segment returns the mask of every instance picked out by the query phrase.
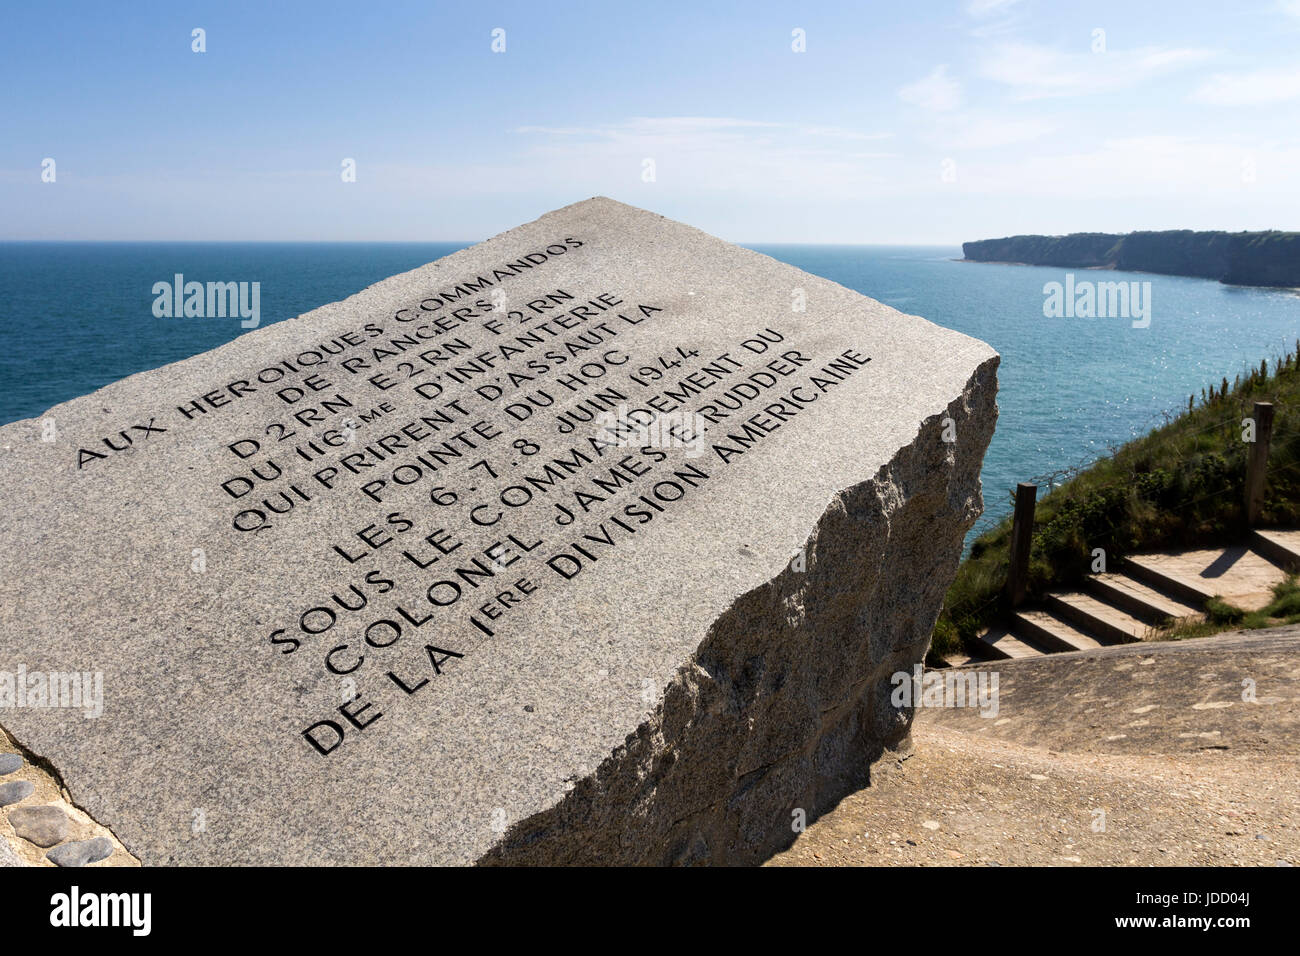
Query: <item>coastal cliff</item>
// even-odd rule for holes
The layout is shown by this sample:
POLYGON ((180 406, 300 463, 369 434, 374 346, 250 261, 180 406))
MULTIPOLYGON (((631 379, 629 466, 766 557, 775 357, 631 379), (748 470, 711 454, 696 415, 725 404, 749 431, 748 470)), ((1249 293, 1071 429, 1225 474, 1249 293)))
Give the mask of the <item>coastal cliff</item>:
POLYGON ((1229 284, 1300 287, 1300 233, 1275 231, 1230 233, 1213 231, 1174 230, 1126 234, 1080 233, 1063 236, 1026 235, 962 243, 965 259, 984 262, 1007 262, 1075 268, 1104 268, 1216 279, 1229 284))

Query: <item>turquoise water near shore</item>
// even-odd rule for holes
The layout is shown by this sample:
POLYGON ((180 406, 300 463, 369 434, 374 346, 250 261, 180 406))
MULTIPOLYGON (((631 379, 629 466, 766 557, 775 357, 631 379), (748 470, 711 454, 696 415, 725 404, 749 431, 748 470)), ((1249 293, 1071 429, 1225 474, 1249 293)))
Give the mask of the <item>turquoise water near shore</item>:
MULTIPOLYGON (((959 247, 761 246, 750 247, 897 307, 986 341, 1001 353, 998 427, 984 464, 985 513, 976 532, 1010 513, 1010 492, 1016 482, 1089 461, 1161 422, 1163 414, 1185 407, 1188 395, 1291 348, 1300 334, 1300 296, 1288 291, 1233 287, 1207 280, 1131 273, 1074 271, 1077 279, 1151 282, 1151 327, 1135 330, 1125 318, 1051 319, 1043 317, 1044 283, 1064 282, 1067 269, 961 262, 959 247)), ((465 243, 157 243, 0 242, 0 424, 41 415, 47 408, 128 375, 207 351, 242 334, 238 319, 160 319, 153 317, 153 284, 179 273, 198 281, 260 281, 262 323, 279 322, 469 245, 465 243)))

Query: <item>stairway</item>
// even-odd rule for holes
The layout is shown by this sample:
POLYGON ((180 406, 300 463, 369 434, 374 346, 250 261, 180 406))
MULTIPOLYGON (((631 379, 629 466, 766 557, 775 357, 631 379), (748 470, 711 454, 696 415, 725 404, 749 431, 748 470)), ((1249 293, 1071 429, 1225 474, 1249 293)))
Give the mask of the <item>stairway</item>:
POLYGON ((1249 612, 1269 604, 1272 585, 1300 570, 1300 530, 1268 530, 1253 531, 1247 545, 1169 554, 1133 555, 1123 561, 1121 571, 1091 575, 1079 590, 1051 593, 1040 602, 1018 608, 1009 621, 990 628, 980 636, 976 654, 959 656, 950 663, 958 665, 986 660, 1014 660, 1144 640, 1160 627, 1177 620, 1204 620, 1204 602, 1216 595, 1249 612))

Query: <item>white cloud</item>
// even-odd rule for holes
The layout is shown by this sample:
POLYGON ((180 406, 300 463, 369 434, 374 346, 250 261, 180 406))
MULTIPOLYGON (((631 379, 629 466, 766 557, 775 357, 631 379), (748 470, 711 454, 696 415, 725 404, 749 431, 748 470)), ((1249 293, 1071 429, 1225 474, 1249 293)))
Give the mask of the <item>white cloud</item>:
POLYGON ((949 151, 981 150, 1020 144, 1040 139, 1057 131, 1060 127, 1059 123, 1045 119, 1033 118, 1018 119, 995 115, 969 113, 960 115, 940 117, 933 130, 925 139, 949 151))
POLYGON ((811 137, 858 141, 877 141, 892 138, 892 132, 866 132, 838 126, 807 126, 779 122, 717 117, 636 117, 623 122, 589 127, 556 127, 532 125, 517 127, 514 132, 522 134, 539 134, 552 137, 590 138, 612 142, 651 141, 665 143, 690 140, 711 135, 742 136, 749 130, 771 130, 811 137))
POLYGON ((527 151, 521 158, 531 183, 548 183, 606 193, 633 186, 666 194, 752 195, 860 198, 881 195, 889 183, 880 165, 899 158, 896 153, 864 150, 864 144, 890 139, 891 133, 861 131, 847 128, 713 117, 639 117, 616 123, 586 127, 521 126, 515 131, 527 138, 527 151), (651 186, 641 183, 642 160, 654 159, 657 179, 651 186))
POLYGON ((1226 106, 1237 106, 1279 103, 1300 98, 1300 70, 1294 69, 1262 70, 1247 73, 1214 75, 1193 94, 1193 99, 1206 104, 1226 106))
POLYGON ((1189 48, 1170 49, 1147 47, 1128 51, 1067 53, 1048 47, 1025 43, 1003 43, 994 48, 981 62, 980 73, 987 78, 1011 87, 1016 98, 1023 100, 1102 93, 1129 88, 1162 75, 1202 63, 1213 55, 1208 51, 1189 48))
POLYGON ((1080 149, 1076 136, 1063 141, 1061 152, 1037 151, 1007 159, 998 155, 963 163, 963 183, 972 192, 1021 197, 1053 197, 1061 200, 1105 204, 1114 209, 1116 201, 1145 202, 1163 197, 1192 206, 1223 200, 1240 202, 1255 195, 1274 203, 1293 203, 1300 198, 1300 182, 1288 173, 1300 160, 1300 148, 1294 142, 1250 143, 1205 140, 1190 136, 1153 135, 1107 139, 1090 148, 1080 149))
POLYGON ((622 124, 594 127, 563 127, 529 126, 519 127, 516 131, 522 133, 537 133, 555 136, 583 136, 614 139, 623 136, 655 135, 669 137, 688 135, 696 131, 714 131, 726 129, 765 127, 777 127, 783 124, 732 118, 702 117, 643 117, 632 119, 622 124))
POLYGON ((947 65, 939 65, 927 77, 899 89, 899 96, 904 101, 927 110, 936 111, 949 111, 958 108, 962 102, 962 88, 960 83, 947 75, 947 65))
POLYGON ((865 141, 874 141, 891 138, 893 134, 888 132, 882 133, 868 133, 837 127, 817 126, 819 127, 805 127, 801 130, 808 135, 865 141))
POLYGON ((966 11, 976 23, 969 32, 972 36, 982 39, 1013 32, 1024 18, 1020 0, 967 0, 966 11))
POLYGON ((971 16, 979 18, 1002 15, 1008 12, 1023 0, 970 0, 967 4, 967 11, 971 16))

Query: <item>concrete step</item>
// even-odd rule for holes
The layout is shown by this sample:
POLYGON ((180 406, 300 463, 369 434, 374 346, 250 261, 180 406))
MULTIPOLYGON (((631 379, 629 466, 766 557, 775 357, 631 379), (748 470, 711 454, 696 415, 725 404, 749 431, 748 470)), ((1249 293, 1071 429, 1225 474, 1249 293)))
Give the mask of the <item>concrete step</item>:
POLYGON ((1253 550, 1276 563, 1291 573, 1300 573, 1300 530, 1286 529, 1257 529, 1251 533, 1250 543, 1253 550))
POLYGON ((1092 636, 1102 644, 1128 643, 1142 640, 1149 629, 1147 624, 1118 607, 1103 601, 1091 594, 1081 591, 1048 594, 1045 603, 1051 611, 1083 632, 1092 636))
POLYGON ((991 659, 1024 659, 1044 656, 1049 651, 1034 640, 1014 634, 1003 625, 995 625, 979 636, 979 640, 988 653, 991 659))
POLYGON ((1223 547, 1193 550, 1176 553, 1160 553, 1132 556, 1126 563, 1126 569, 1150 582, 1153 575, 1161 578, 1165 584, 1156 583, 1156 587, 1167 588, 1179 598, 1203 606, 1204 598, 1216 595, 1248 612, 1257 610, 1272 601, 1272 587, 1286 578, 1283 567, 1245 545, 1232 545, 1223 547))
POLYGON ((1028 639, 1052 651, 1090 650, 1103 646, 1102 642, 1081 630, 1058 614, 1046 609, 1022 609, 1013 616, 1012 630, 1022 640, 1028 639))
POLYGON ((1203 613, 1198 606, 1183 602, 1154 588, 1124 573, 1104 573, 1090 576, 1085 583, 1086 589, 1097 598, 1128 613, 1147 624, 1155 626, 1166 624, 1172 620, 1199 616, 1203 613))
POLYGON ((1214 596, 1214 592, 1189 575, 1178 573, 1168 568, 1163 563, 1151 559, 1163 557, 1158 555, 1132 555, 1124 559, 1124 568, 1131 576, 1152 587, 1173 596, 1181 602, 1200 608, 1204 607, 1204 602, 1214 596))

